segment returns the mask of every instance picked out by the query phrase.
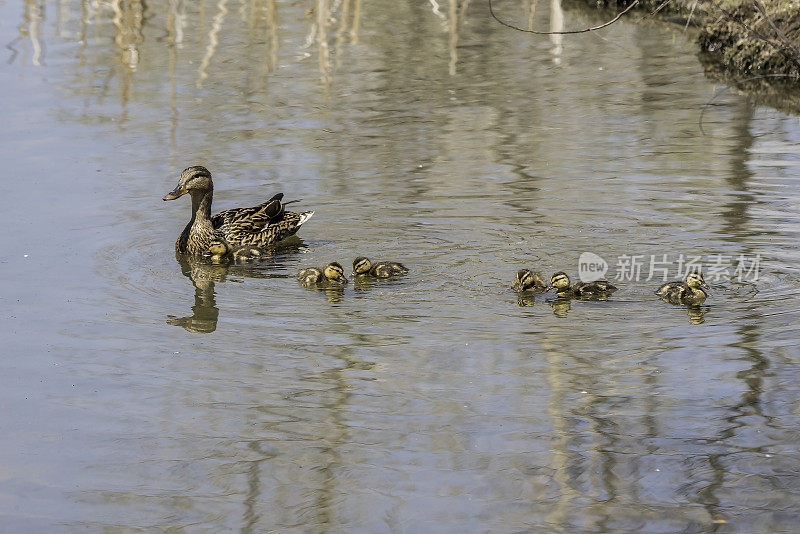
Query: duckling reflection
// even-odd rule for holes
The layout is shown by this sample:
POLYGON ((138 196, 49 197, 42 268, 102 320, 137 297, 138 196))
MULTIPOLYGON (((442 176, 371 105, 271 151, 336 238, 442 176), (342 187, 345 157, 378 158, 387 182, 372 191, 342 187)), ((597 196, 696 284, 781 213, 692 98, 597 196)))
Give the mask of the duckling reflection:
POLYGON ((341 302, 343 297, 345 288, 344 284, 332 283, 327 286, 318 288, 318 291, 324 293, 327 301, 333 303, 341 302))
POLYGON ((558 298, 558 299, 547 301, 550 305, 554 315, 559 318, 566 318, 568 313, 571 309, 571 300, 567 298, 558 298))
POLYGON ((307 288, 327 288, 340 286, 348 282, 344 275, 344 271, 341 265, 337 262, 332 262, 321 268, 312 267, 303 269, 298 273, 296 277, 300 284, 307 288))
POLYGON ((618 289, 607 281, 601 280, 590 282, 577 282, 571 285, 568 275, 562 271, 553 274, 548 289, 556 288, 558 299, 565 299, 574 298, 586 300, 606 300, 614 292, 618 289))
POLYGON ((683 282, 674 281, 663 284, 655 293, 663 300, 670 303, 677 304, 682 304, 697 305, 701 304, 706 300, 707 296, 705 289, 709 289, 709 286, 705 283, 703 273, 694 271, 687 274, 683 282))
POLYGON ((410 270, 400 263, 389 261, 383 261, 372 263, 367 257, 357 257, 353 262, 353 276, 368 276, 383 279, 401 275, 407 274, 410 270))
POLYGON ((688 305, 686 306, 690 324, 695 325, 703 324, 705 321, 705 315, 706 311, 698 305, 688 305))
POLYGON ((540 274, 529 269, 522 269, 517 272, 515 280, 511 286, 512 290, 518 293, 538 291, 539 292, 547 290, 547 285, 542 278, 540 274))

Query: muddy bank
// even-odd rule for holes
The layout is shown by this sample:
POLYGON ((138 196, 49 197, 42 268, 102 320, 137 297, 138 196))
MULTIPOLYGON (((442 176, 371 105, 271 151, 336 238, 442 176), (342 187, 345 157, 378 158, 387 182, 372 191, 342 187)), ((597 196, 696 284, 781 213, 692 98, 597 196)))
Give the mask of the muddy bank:
MULTIPOLYGON (((662 19, 680 24, 696 26, 699 30, 698 43, 702 51, 701 58, 710 76, 725 77, 727 82, 762 76, 768 76, 759 86, 770 85, 779 80, 778 85, 785 86, 788 81, 794 88, 800 80, 800 4, 783 1, 768 1, 757 4, 751 0, 714 2, 703 0, 672 0, 665 4, 658 0, 642 0, 637 8, 641 11, 656 12, 662 19)), ((630 2, 613 0, 594 0, 591 4, 617 9, 630 5, 630 2)))

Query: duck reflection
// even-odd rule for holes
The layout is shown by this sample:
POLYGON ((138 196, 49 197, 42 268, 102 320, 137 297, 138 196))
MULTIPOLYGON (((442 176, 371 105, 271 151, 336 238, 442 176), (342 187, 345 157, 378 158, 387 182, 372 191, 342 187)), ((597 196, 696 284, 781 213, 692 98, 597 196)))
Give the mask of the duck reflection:
POLYGON ((180 255, 176 257, 181 267, 182 274, 190 279, 195 289, 194 302, 191 316, 181 317, 168 316, 167 324, 182 327, 188 331, 199 333, 209 333, 216 330, 219 311, 215 299, 215 282, 225 282, 228 272, 229 265, 212 263, 210 259, 198 259, 180 255))
POLYGON ((703 324, 705 321, 705 315, 707 311, 707 307, 706 309, 698 305, 689 305, 686 307, 688 315, 690 324, 694 325, 703 324))
POLYGON ((555 316, 559 318, 566 318, 568 313, 571 309, 571 299, 565 298, 559 298, 552 300, 547 300, 551 307, 555 316))
POLYGON ((215 297, 215 284, 227 281, 228 275, 249 278, 273 278, 272 267, 281 266, 288 253, 292 255, 305 249, 303 242, 296 237, 294 243, 281 243, 280 254, 273 250, 265 250, 257 262, 242 263, 216 262, 209 257, 199 257, 190 255, 176 254, 176 259, 180 265, 182 274, 190 279, 195 290, 192 315, 183 317, 167 316, 167 324, 182 327, 188 331, 199 333, 210 333, 216 330, 219 313, 215 297))
POLYGON ((326 300, 332 303, 336 303, 341 302, 344 294, 344 285, 335 286, 337 285, 331 285, 331 286, 319 289, 319 291, 323 292, 326 296, 326 300))
POLYGON ((372 277, 361 275, 354 274, 353 278, 354 286, 354 290, 361 292, 365 292, 371 290, 379 281, 372 277))

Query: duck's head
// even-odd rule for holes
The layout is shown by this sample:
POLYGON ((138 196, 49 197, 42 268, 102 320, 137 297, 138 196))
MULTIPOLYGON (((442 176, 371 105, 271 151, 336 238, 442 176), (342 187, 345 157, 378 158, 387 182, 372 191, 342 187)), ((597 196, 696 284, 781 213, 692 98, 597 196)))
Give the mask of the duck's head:
POLYGON ((536 282, 534 274, 530 269, 522 269, 517 272, 515 280, 512 284, 511 289, 517 292, 521 292, 535 286, 536 282))
POLYGON ((693 289, 697 288, 710 289, 708 285, 705 283, 703 273, 695 271, 687 274, 685 280, 686 285, 693 289))
POLYGON ((345 277, 343 267, 339 263, 335 262, 331 262, 324 268, 323 273, 326 278, 331 281, 335 281, 344 284, 348 283, 345 277))
POLYGON ((364 257, 357 257, 353 262, 353 274, 358 275, 365 274, 369 272, 372 266, 371 262, 368 258, 364 257))
POLYGON ((559 271, 552 275, 548 289, 552 289, 555 288, 558 292, 562 292, 570 287, 570 280, 567 274, 563 271, 559 271))
POLYGON ((213 188, 211 177, 211 173, 203 166, 193 166, 185 169, 181 174, 178 181, 178 185, 173 190, 163 197, 163 200, 173 200, 185 194, 195 192, 206 192, 213 188))

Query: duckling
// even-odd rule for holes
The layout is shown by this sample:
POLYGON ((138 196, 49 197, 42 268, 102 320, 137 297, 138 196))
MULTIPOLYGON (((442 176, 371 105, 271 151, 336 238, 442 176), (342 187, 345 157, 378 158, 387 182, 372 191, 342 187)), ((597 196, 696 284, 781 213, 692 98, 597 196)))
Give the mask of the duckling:
POLYGON ((208 250, 205 254, 209 257, 213 263, 222 263, 227 255, 229 248, 225 242, 221 240, 214 240, 209 243, 208 250))
POLYGON ((410 270, 400 263, 388 261, 384 261, 373 263, 366 257, 358 257, 353 262, 353 274, 359 276, 371 276, 377 278, 387 278, 408 273, 410 270))
POLYGON ((542 278, 540 274, 529 269, 520 269, 517 273, 514 283, 512 283, 511 288, 516 292, 521 293, 527 291, 544 291, 547 287, 547 285, 542 278))
POLYGON ((687 273, 684 282, 674 281, 663 284, 655 293, 664 300, 676 304, 701 304, 706 300, 707 296, 705 289, 709 289, 709 286, 705 283, 703 274, 699 272, 694 271, 687 273))
POLYGON ((296 276, 301 285, 305 287, 324 286, 330 286, 332 283, 345 284, 349 281, 344 277, 344 271, 341 265, 336 262, 332 262, 321 268, 314 268, 314 267, 302 269, 296 276))
POLYGON ((600 280, 592 282, 580 282, 570 285, 570 280, 567 274, 561 271, 554 274, 551 278, 549 289, 555 288, 559 298, 570 298, 603 299, 618 289, 605 280, 600 280))
POLYGON ((260 259, 264 255, 264 251, 256 247, 244 245, 236 247, 231 247, 224 239, 213 239, 208 246, 208 254, 213 263, 221 263, 227 259, 232 259, 237 263, 241 263, 260 259))

